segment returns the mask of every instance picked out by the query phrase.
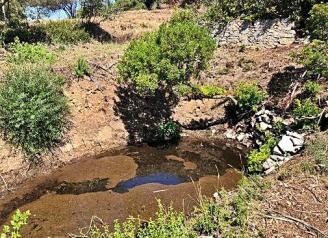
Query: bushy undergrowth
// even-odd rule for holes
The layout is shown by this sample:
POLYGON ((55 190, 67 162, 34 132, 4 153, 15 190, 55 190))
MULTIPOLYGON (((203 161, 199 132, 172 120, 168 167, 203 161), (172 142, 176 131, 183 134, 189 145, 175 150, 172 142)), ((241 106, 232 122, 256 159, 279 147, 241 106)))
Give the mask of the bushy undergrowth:
POLYGON ((5 225, 4 224, 2 233, 0 235, 1 238, 18 238, 22 237, 21 232, 22 227, 27 224, 28 219, 31 214, 30 215, 30 211, 22 212, 19 210, 17 210, 12 217, 10 223, 10 225, 5 225))
POLYGON ((248 0, 244 1, 236 0, 216 0, 214 1, 208 1, 209 7, 207 11, 204 16, 205 20, 209 25, 214 24, 218 26, 224 27, 229 21, 235 18, 240 17, 245 20, 254 21, 258 19, 265 18, 290 18, 301 23, 303 23, 308 16, 308 14, 314 4, 320 3, 320 0, 306 0, 302 5, 299 0, 293 0, 289 1, 281 0, 265 0, 261 1, 255 0, 248 0))
POLYGON ((46 68, 34 65, 23 65, 12 68, 5 76, 0 85, 0 130, 5 140, 22 149, 28 159, 32 159, 36 156, 47 151, 62 139, 64 133, 67 126, 68 103, 62 88, 64 82, 63 78, 59 77, 46 68))
POLYGON ((137 0, 118 0, 113 4, 113 8, 112 6, 114 12, 118 12, 132 10, 136 10, 145 9, 146 7, 143 1, 137 0))
POLYGON ((14 43, 10 44, 10 49, 11 53, 8 57, 7 60, 11 63, 19 65, 21 64, 30 63, 37 63, 42 61, 43 64, 48 64, 54 61, 55 57, 54 55, 47 50, 46 46, 40 43, 31 44, 27 43, 21 43, 16 37, 16 41, 14 43))
POLYGON ((322 90, 322 86, 318 83, 314 81, 307 81, 304 86, 304 92, 306 95, 306 96, 310 97, 314 97, 318 95, 321 91, 322 90))
POLYGON ((318 118, 320 111, 320 110, 317 104, 313 102, 310 98, 307 99, 302 101, 298 99, 295 100, 294 105, 292 112, 293 116, 296 118, 298 126, 304 129, 311 129, 316 126, 317 126, 318 118))
POLYGON ((235 91, 235 96, 238 102, 241 111, 256 110, 258 106, 259 105, 266 99, 267 95, 267 93, 261 89, 255 83, 251 82, 252 83, 243 83, 239 84, 235 91))
POLYGON ((46 34, 46 38, 47 42, 51 43, 74 44, 81 42, 87 42, 90 40, 91 36, 85 30, 78 21, 68 20, 60 20, 56 21, 51 21, 38 25, 39 28, 46 34))
POLYGON ((308 71, 313 74, 319 74, 325 77, 328 77, 328 44, 325 42, 317 40, 314 40, 312 43, 304 47, 304 49, 299 53, 293 54, 293 56, 297 61, 298 63, 303 64, 308 71))
POLYGON ((224 95, 226 92, 227 91, 223 88, 218 86, 206 85, 205 86, 201 86, 199 87, 199 91, 204 95, 202 96, 209 97, 210 97, 210 98, 215 96, 224 95))
POLYGON ((315 141, 308 146, 307 150, 312 160, 314 160, 319 170, 323 172, 328 174, 328 158, 327 153, 328 155, 328 149, 327 142, 323 136, 319 136, 315 141))
POLYGON ((162 122, 157 125, 157 134, 156 132, 157 141, 171 141, 178 140, 180 137, 181 128, 179 124, 173 121, 170 121, 166 122, 162 122))
POLYGON ((307 21, 307 27, 309 31, 309 33, 313 39, 316 39, 328 41, 328 5, 327 3, 323 3, 321 4, 315 4, 310 12, 310 16, 307 21))
POLYGON ((253 173, 259 173, 263 172, 263 163, 270 157, 271 153, 272 150, 277 143, 276 139, 271 135, 268 135, 265 143, 258 149, 256 149, 252 150, 248 156, 247 165, 248 172, 252 174, 253 173))
POLYGON ((176 12, 170 21, 161 25, 159 30, 153 33, 148 34, 141 39, 135 41, 130 44, 118 66, 122 80, 129 81, 133 83, 139 91, 148 91, 152 92, 161 87, 173 86, 179 84, 188 82, 191 77, 197 77, 200 71, 205 68, 208 61, 212 55, 215 47, 214 41, 206 30, 198 25, 189 11, 184 11, 180 12, 176 12))

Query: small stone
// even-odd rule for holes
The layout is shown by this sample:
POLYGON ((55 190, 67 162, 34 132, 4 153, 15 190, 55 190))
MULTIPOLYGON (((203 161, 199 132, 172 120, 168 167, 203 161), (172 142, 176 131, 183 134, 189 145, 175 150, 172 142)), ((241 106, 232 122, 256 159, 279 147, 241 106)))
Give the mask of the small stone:
POLYGON ((291 137, 284 135, 278 144, 278 146, 282 151, 286 153, 290 152, 291 153, 295 153, 296 151, 295 147, 294 146, 292 140, 291 142, 291 137))
POLYGON ((266 174, 264 175, 269 175, 271 173, 275 170, 275 167, 272 167, 270 168, 264 172, 266 174))
POLYGON ((263 164, 263 168, 266 170, 272 167, 274 167, 274 161, 271 159, 266 160, 263 164))
POLYGON ((274 161, 279 162, 280 161, 284 161, 285 159, 285 157, 283 156, 275 155, 271 155, 270 158, 274 161))
POLYGON ((291 137, 298 138, 296 139, 304 140, 304 136, 295 132, 286 131, 288 132, 286 134, 291 137))
POLYGON ((260 125, 261 130, 265 130, 273 128, 271 127, 273 126, 269 124, 264 122, 261 122, 260 125))
POLYGON ((230 129, 226 131, 228 132, 225 133, 225 136, 229 139, 236 139, 237 136, 234 130, 230 129))
POLYGON ((219 198, 219 196, 218 192, 215 192, 213 195, 214 198, 217 199, 219 198))
POLYGON ((240 142, 244 140, 246 138, 246 134, 244 133, 242 133, 237 136, 237 140, 240 142))
POLYGON ((276 155, 283 155, 283 154, 279 148, 278 146, 275 146, 273 150, 273 154, 276 155))

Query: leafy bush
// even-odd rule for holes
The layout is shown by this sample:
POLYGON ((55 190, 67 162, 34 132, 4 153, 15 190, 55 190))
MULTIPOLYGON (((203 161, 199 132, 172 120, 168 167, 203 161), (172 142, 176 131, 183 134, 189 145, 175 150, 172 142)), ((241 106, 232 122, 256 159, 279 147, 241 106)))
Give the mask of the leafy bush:
POLYGON ((304 93, 308 96, 313 97, 317 95, 322 90, 322 86, 318 83, 314 81, 307 81, 304 86, 304 93))
POLYGON ((44 45, 39 43, 35 44, 24 43, 20 43, 18 39, 16 37, 16 41, 14 43, 10 44, 10 49, 12 53, 8 56, 7 60, 12 63, 17 64, 34 63, 41 62, 41 61, 46 64, 50 63, 54 60, 55 56, 47 50, 45 46, 44 45))
POLYGON ((29 26, 24 24, 14 27, 6 27, 6 28, 2 30, 1 28, 0 33, 0 43, 7 44, 14 42, 17 37, 21 42, 32 43, 41 42, 45 42, 46 40, 46 33, 36 26, 29 26))
POLYGON ((175 13, 170 21, 161 25, 159 30, 153 33, 148 34, 141 39, 135 41, 130 44, 118 66, 120 75, 123 80, 131 82, 141 91, 148 91, 153 92, 160 87, 164 88, 169 87, 183 83, 187 83, 191 77, 197 77, 200 71, 205 68, 206 64, 212 55, 215 47, 214 41, 206 30, 197 24, 190 13, 184 11, 175 13))
POLYGON ((220 95, 224 95, 226 92, 227 91, 223 88, 218 86, 205 85, 207 86, 203 86, 199 87, 200 92, 206 97, 212 97, 220 95))
POLYGON ((2 233, 0 235, 1 238, 17 238, 22 237, 20 233, 23 226, 27 224, 28 219, 31 213, 29 212, 31 211, 22 212, 19 210, 17 210, 12 217, 11 222, 11 226, 7 225, 4 225, 2 233))
POLYGON ((178 96, 192 96, 200 94, 199 87, 198 87, 194 85, 189 85, 181 83, 181 84, 176 85, 174 88, 175 94, 176 92, 178 96))
POLYGON ((47 41, 50 43, 77 44, 75 43, 83 42, 87 42, 89 41, 91 37, 80 24, 78 21, 70 20, 58 20, 56 21, 51 21, 41 24, 38 27, 43 30, 42 31, 46 33, 47 37, 47 41))
POLYGON ((323 4, 318 4, 314 5, 312 9, 309 14, 310 14, 310 16, 307 21, 307 27, 312 38, 315 39, 324 40, 328 41, 328 4, 321 3, 323 4))
POLYGON ((39 154, 48 150, 58 142, 60 141, 67 126, 68 103, 66 97, 64 96, 62 87, 64 80, 48 70, 39 66, 25 65, 12 68, 5 76, 0 85, 0 129, 5 139, 14 145, 21 148, 25 153, 28 159, 32 159, 39 154))
POLYGON ((313 103, 311 99, 307 99, 303 101, 296 99, 294 105, 294 107, 292 111, 293 116, 296 117, 299 126, 300 126, 304 129, 309 129, 314 128, 312 127, 316 125, 317 118, 320 112, 320 110, 316 103, 313 103))
POLYGON ((270 135, 271 136, 268 136, 266 143, 262 145, 259 149, 252 150, 248 156, 247 167, 249 173, 261 173, 263 170, 263 163, 269 158, 271 154, 271 150, 273 149, 277 142, 274 137, 270 135))
POLYGON ((145 9, 146 8, 145 3, 139 0, 118 0, 116 1, 115 2, 113 6, 114 10, 114 11, 118 11, 118 12, 122 11, 135 10, 145 9))
POLYGON ((246 20, 253 21, 263 18, 292 18, 290 19, 303 23, 308 16, 308 14, 314 4, 320 3, 320 0, 306 0, 301 4, 299 0, 293 0, 289 1, 281 0, 262 0, 264 1, 252 0, 243 1, 237 0, 217 0, 213 1, 209 1, 209 8, 204 16, 206 21, 211 24, 220 24, 222 29, 231 19, 235 18, 240 17, 246 20))
POLYGON ((75 75, 78 77, 82 77, 86 75, 89 76, 91 74, 91 70, 87 62, 84 58, 79 58, 74 69, 75 71, 75 75))
POLYGON ((262 103, 266 98, 267 97, 267 93, 259 88, 255 83, 242 83, 240 84, 239 84, 235 92, 235 95, 237 100, 239 104, 240 109, 243 111, 252 110, 256 110, 258 105, 262 103))
POLYGON ((296 59, 298 63, 303 64, 308 71, 313 74, 319 74, 325 77, 328 77, 328 44, 322 41, 316 40, 315 40, 310 44, 306 46, 305 46, 302 52, 301 52, 292 56, 296 59))
POLYGON ((180 126, 178 123, 171 121, 167 121, 169 122, 162 122, 158 124, 157 132, 157 136, 158 140, 163 141, 167 141, 176 140, 180 138, 180 134, 181 130, 180 126))

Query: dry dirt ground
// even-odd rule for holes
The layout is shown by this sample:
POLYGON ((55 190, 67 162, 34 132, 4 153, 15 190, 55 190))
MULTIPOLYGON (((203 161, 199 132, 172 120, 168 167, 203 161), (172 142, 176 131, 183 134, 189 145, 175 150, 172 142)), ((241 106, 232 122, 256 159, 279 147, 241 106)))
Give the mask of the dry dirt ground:
MULTIPOLYGON (((111 21, 103 22, 102 26, 112 37, 117 43, 101 43, 94 41, 90 43, 73 46, 59 47, 54 46, 50 48, 57 56, 57 61, 53 67, 54 71, 64 75, 67 80, 65 92, 70 101, 71 115, 71 127, 64 142, 49 155, 42 158, 42 162, 36 166, 32 166, 24 160, 22 154, 0 139, 0 171, 2 176, 0 180, 0 189, 4 195, 7 190, 36 175, 48 173, 54 169, 82 158, 93 156, 116 147, 128 144, 130 136, 127 125, 115 108, 122 98, 118 97, 116 92, 118 87, 116 65, 127 45, 126 41, 140 36, 143 32, 150 31, 157 28, 162 21, 168 20, 173 10, 165 10, 149 11, 136 11, 121 14, 111 21), (92 67, 92 76, 81 79, 76 78, 73 73, 74 64, 79 57, 84 57, 92 67)), ((284 100, 290 92, 290 84, 303 73, 302 69, 292 61, 289 54, 303 46, 295 44, 290 46, 273 49, 247 49, 241 53, 239 48, 219 48, 215 53, 214 59, 210 62, 209 67, 202 75, 200 83, 218 85, 232 91, 239 82, 252 80, 256 81, 267 90, 276 104, 284 104, 284 100)), ((327 222, 328 200, 327 189, 327 177, 307 176, 303 173, 292 170, 295 164, 300 164, 302 160, 306 160, 307 156, 302 156, 285 167, 291 175, 281 181, 275 179, 279 174, 272 176, 273 185, 270 190, 266 192, 265 199, 261 205, 263 209, 275 211, 298 217, 323 230, 328 231, 327 222)), ((182 123, 189 124, 194 121, 198 122, 207 121, 217 121, 225 117, 222 105, 217 107, 223 101, 203 100, 193 100, 191 101, 180 101, 172 113, 174 118, 182 123)), ((269 219, 265 219, 261 225, 265 233, 265 237, 313 237, 301 227, 291 223, 269 219)), ((227 124, 221 124, 210 132, 215 136, 220 136, 227 124)))

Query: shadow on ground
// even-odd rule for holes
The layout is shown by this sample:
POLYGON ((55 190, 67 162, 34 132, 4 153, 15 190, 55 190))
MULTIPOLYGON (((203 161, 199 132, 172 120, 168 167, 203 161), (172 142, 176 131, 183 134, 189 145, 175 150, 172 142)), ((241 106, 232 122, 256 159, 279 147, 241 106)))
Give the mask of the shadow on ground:
POLYGON ((163 121, 167 121, 172 115, 172 110, 178 101, 177 97, 172 92, 168 92, 164 90, 157 90, 153 95, 141 96, 132 85, 120 85, 116 90, 117 99, 115 101, 114 110, 116 115, 120 117, 124 124, 129 134, 129 144, 132 144, 144 142, 157 142, 155 137, 157 124, 163 121))

